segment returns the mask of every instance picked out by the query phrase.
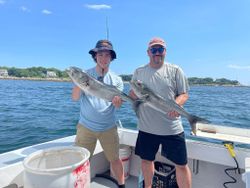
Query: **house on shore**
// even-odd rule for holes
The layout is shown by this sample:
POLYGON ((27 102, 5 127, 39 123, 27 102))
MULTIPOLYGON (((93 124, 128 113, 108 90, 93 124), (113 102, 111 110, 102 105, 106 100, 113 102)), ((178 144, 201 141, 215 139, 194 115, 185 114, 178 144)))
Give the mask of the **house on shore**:
POLYGON ((8 73, 7 69, 0 69, 0 77, 8 77, 9 76, 8 73))
POLYGON ((56 78, 57 76, 56 72, 52 71, 47 71, 47 73, 46 77, 49 78, 56 78))

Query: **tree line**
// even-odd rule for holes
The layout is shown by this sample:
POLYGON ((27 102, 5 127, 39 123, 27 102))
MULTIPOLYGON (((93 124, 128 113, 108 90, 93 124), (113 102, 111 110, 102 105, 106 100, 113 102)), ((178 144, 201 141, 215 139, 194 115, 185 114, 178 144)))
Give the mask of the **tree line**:
MULTIPOLYGON (((224 78, 214 79, 209 77, 203 78, 194 77, 190 77, 189 79, 188 77, 188 81, 190 85, 240 85, 240 83, 236 80, 231 80, 224 78)), ((119 75, 122 77, 123 81, 130 81, 132 79, 132 75, 131 74, 129 75, 119 75)))
POLYGON ((47 77, 47 73, 48 71, 52 71, 55 72, 58 78, 67 78, 68 76, 66 72, 64 71, 59 70, 55 68, 50 68, 38 67, 24 68, 20 68, 10 67, 12 68, 4 67, 0 67, 0 69, 6 69, 8 71, 8 75, 10 76, 17 77, 23 77, 40 78, 45 78, 47 77))
MULTIPOLYGON (((52 71, 55 72, 58 78, 68 78, 66 71, 62 71, 55 68, 34 67, 28 68, 20 68, 10 67, 12 68, 4 67, 0 67, 0 69, 5 69, 8 71, 8 75, 10 76, 17 77, 27 77, 42 78, 46 78, 47 74, 48 71, 52 71)), ((188 78, 189 85, 240 85, 240 83, 236 80, 231 80, 224 78, 214 79, 209 77, 203 78, 193 77, 188 78)), ((130 81, 132 77, 132 74, 127 74, 129 75, 121 74, 123 75, 119 75, 122 77, 123 81, 130 81)))

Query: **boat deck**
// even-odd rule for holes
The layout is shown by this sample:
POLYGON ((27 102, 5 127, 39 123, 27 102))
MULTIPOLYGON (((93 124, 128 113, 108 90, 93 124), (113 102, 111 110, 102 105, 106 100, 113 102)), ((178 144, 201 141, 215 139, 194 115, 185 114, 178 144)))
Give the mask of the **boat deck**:
MULTIPOLYGON (((117 185, 113 182, 109 180, 103 178, 95 177, 96 178, 92 179, 91 184, 91 188, 103 188, 107 187, 108 188, 117 188, 117 185)), ((130 188, 137 187, 138 181, 138 177, 133 176, 129 176, 126 180, 126 187, 130 188)))
MULTIPOLYGON (((90 187, 93 188, 117 188, 117 185, 113 182, 107 179, 99 177, 96 177, 92 179, 90 187)), ((136 187, 137 187, 138 179, 137 177, 133 176, 129 176, 126 180, 126 187, 131 187, 129 188, 136 187)), ((22 186, 23 187, 18 187, 16 184, 12 184, 10 185, 2 188, 25 188, 22 186)))
MULTIPOLYGON (((221 144, 211 143, 187 139, 187 145, 189 160, 189 165, 192 172, 193 186, 195 188, 201 188, 222 187, 224 182, 230 181, 230 178, 225 174, 224 170, 228 168, 235 167, 235 163, 226 148, 221 144)), ((39 150, 62 146, 70 146, 74 145, 74 140, 75 136, 71 136, 24 148, 1 154, 0 155, 0 187, 3 188, 10 186, 7 188, 17 188, 14 184, 18 185, 19 188, 23 185, 23 173, 24 169, 22 163, 23 159, 30 154, 39 150)), ((124 144, 131 147, 132 153, 130 160, 130 171, 129 169, 130 176, 126 182, 126 187, 137 187, 138 183, 138 179, 140 159, 133 153, 137 135, 137 131, 125 129, 121 129, 119 135, 121 144, 124 144)), ((109 168, 109 164, 105 157, 99 142, 93 155, 95 156, 91 160, 91 179, 92 177, 91 187, 117 187, 116 184, 109 180, 102 178, 96 178, 95 175, 106 172, 109 168)), ((247 164, 247 159, 250 159, 250 150, 246 148, 235 147, 236 156, 241 170, 241 174, 231 172, 232 176, 237 179, 237 183, 229 185, 233 188, 246 187, 248 188, 245 182, 250 182, 250 160, 247 164), (244 181, 242 181, 242 173, 247 172, 244 177, 244 181)), ((157 160, 165 162, 161 157, 160 152, 157 160)))

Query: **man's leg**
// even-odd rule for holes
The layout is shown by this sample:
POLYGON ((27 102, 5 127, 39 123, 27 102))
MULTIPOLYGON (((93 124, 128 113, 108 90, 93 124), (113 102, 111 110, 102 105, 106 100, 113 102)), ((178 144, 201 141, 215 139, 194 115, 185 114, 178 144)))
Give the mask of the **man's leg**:
POLYGON ((143 177, 144 175, 145 188, 150 188, 152 187, 152 183, 154 172, 154 161, 143 160, 143 158, 141 164, 142 169, 143 177))
POLYGON ((188 165, 175 165, 176 169, 176 173, 177 183, 179 187, 180 188, 191 188, 192 181, 191 178, 191 173, 189 168, 188 165))
POLYGON ((159 136, 144 132, 140 131, 139 131, 136 143, 135 154, 141 157, 141 165, 143 176, 144 176, 145 188, 151 188, 152 186, 152 181, 154 173, 154 164, 155 156, 159 148, 160 140, 159 141, 159 136))
POLYGON ((124 173, 123 165, 121 160, 119 159, 111 161, 110 160, 112 170, 117 180, 119 185, 121 185, 125 184, 124 173))
POLYGON ((97 133, 93 132, 90 130, 84 127, 83 125, 79 124, 77 126, 77 131, 75 140, 75 144, 78 146, 83 147, 89 150, 90 154, 90 158, 92 157, 94 150, 96 146, 97 138, 97 133))
POLYGON ((164 136, 162 140, 162 155, 171 161, 175 163, 176 171, 177 185, 178 183, 179 188, 191 188, 191 173, 189 168, 187 164, 188 163, 187 156, 186 144, 185 140, 185 136, 184 132, 181 133, 176 135, 164 136))
POLYGON ((111 167, 115 176, 117 180, 119 185, 123 185, 125 183, 123 166, 122 162, 119 158, 119 137, 117 131, 117 127, 115 127, 107 131, 102 132, 99 137, 100 142, 102 146, 106 157, 111 164, 111 167))

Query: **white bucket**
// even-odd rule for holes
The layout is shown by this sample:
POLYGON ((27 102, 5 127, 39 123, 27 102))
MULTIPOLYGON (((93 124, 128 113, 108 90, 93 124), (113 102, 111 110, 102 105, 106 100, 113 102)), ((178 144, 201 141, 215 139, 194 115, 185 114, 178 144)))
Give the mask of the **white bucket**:
POLYGON ((88 150, 84 148, 73 146, 69 147, 57 147, 49 149, 38 151, 33 153, 25 158, 23 162, 24 170, 24 188, 90 188, 90 165, 89 160, 90 154, 88 150))
POLYGON ((124 169, 124 174, 126 180, 129 176, 130 164, 131 148, 129 146, 123 145, 122 145, 119 150, 119 156, 122 161, 124 169))
MULTIPOLYGON (((124 172, 124 176, 126 180, 129 176, 130 164, 131 148, 130 147, 125 145, 121 145, 119 151, 119 157, 121 160, 123 164, 124 172)), ((111 170, 111 176, 114 177, 114 175, 112 169, 111 170)))

